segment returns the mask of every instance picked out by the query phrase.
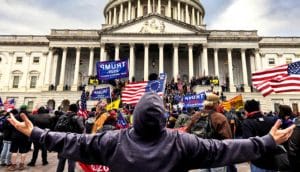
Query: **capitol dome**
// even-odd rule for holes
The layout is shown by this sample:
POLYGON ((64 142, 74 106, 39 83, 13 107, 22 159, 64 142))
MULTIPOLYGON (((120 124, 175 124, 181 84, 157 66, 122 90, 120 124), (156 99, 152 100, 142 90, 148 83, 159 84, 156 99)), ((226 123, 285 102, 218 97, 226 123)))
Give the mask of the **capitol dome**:
POLYGON ((189 24, 197 26, 203 26, 203 20, 205 13, 204 7, 202 5, 199 0, 110 0, 104 9, 104 13, 106 25, 114 25, 121 24, 127 21, 134 20, 134 19, 148 15, 155 14, 163 16, 189 24))

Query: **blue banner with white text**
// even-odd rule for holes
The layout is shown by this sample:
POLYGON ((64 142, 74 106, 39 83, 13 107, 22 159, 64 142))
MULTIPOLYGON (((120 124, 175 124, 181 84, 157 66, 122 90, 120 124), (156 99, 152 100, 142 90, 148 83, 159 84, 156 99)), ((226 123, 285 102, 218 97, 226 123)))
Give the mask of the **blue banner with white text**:
POLYGON ((116 61, 113 61, 97 62, 96 66, 98 79, 101 80, 110 80, 114 79, 125 78, 129 76, 128 63, 128 59, 124 60, 116 61))
POLYGON ((197 107, 201 109, 204 107, 204 101, 206 98, 206 96, 205 92, 195 95, 192 95, 184 96, 183 99, 184 106, 187 108, 193 108, 197 107))
POLYGON ((91 99, 92 100, 98 100, 102 99, 109 98, 111 97, 110 90, 109 86, 108 88, 94 89, 92 92, 91 97, 90 95, 91 99))

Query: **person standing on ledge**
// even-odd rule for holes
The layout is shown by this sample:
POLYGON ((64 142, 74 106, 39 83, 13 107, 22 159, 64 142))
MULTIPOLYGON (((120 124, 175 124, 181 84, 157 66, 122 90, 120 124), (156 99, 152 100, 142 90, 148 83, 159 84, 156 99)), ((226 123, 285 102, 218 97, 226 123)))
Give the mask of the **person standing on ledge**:
POLYGON ((237 140, 210 140, 202 139, 190 134, 168 129, 166 127, 166 117, 164 114, 163 100, 155 93, 146 93, 141 99, 133 112, 134 118, 133 128, 105 132, 92 135, 82 134, 52 132, 34 127, 25 115, 21 115, 24 122, 19 122, 12 115, 9 121, 16 129, 28 136, 33 140, 45 144, 48 150, 60 152, 61 156, 88 164, 102 164, 108 166, 113 171, 129 171, 133 172, 138 171, 161 171, 165 172, 176 171, 186 171, 193 169, 217 167, 253 160, 258 158, 266 152, 276 148, 276 145, 285 142, 291 135, 295 127, 294 125, 284 130, 279 130, 280 124, 278 120, 271 130, 266 136, 237 140))

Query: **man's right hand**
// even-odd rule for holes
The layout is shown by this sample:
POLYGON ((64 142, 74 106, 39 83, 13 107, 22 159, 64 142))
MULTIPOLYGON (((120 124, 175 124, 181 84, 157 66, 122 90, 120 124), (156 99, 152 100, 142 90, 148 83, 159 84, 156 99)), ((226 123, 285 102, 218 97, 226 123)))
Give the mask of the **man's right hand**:
POLYGON ((270 131, 269 135, 270 134, 272 136, 274 140, 277 144, 281 144, 288 140, 292 134, 294 129, 297 126, 293 125, 285 129, 282 130, 278 128, 280 128, 282 122, 279 120, 278 119, 270 131))
POLYGON ((26 115, 23 113, 20 114, 20 115, 24 122, 20 122, 17 120, 15 118, 13 114, 10 114, 10 118, 8 118, 8 120, 16 129, 24 134, 29 137, 30 137, 31 134, 33 129, 33 125, 26 115))

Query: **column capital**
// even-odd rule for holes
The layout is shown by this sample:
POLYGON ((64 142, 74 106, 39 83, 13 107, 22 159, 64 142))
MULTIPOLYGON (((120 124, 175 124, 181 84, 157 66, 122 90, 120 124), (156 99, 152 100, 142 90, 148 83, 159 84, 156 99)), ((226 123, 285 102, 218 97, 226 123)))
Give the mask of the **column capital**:
POLYGON ((173 43, 173 47, 176 48, 180 47, 179 46, 179 43, 173 43))
POLYGON ((192 43, 188 43, 188 47, 190 48, 194 46, 194 44, 192 43))
POLYGON ((94 51, 94 48, 96 47, 88 47, 90 51, 94 51))
POLYGON ((245 53, 247 49, 245 48, 241 48, 241 52, 244 53, 245 53))
POLYGON ((114 43, 115 47, 119 47, 120 45, 120 43, 114 43))
POLYGON ((203 48, 208 48, 208 44, 205 43, 203 44, 202 45, 203 48))
POLYGON ((130 47, 133 48, 135 47, 135 43, 129 43, 130 47))
POLYGON ((100 44, 100 48, 105 47, 105 43, 101 42, 100 44))
POLYGON ((144 44, 145 47, 149 47, 150 44, 147 42, 145 43, 144 44))
POLYGON ((68 47, 62 47, 60 48, 64 51, 67 51, 68 47))
POLYGON ((233 48, 227 48, 228 53, 229 52, 232 52, 233 48))
POLYGON ((80 51, 81 49, 81 47, 75 47, 76 51, 80 51))
POLYGON ((218 52, 219 50, 219 48, 213 48, 215 52, 218 52))
POLYGON ((165 44, 164 43, 160 43, 157 45, 161 48, 163 48, 165 44))

